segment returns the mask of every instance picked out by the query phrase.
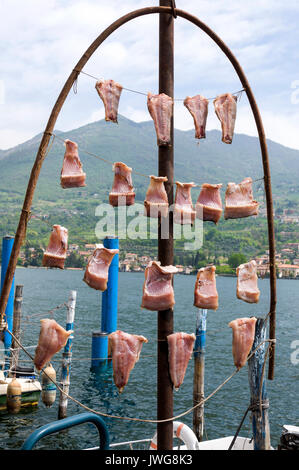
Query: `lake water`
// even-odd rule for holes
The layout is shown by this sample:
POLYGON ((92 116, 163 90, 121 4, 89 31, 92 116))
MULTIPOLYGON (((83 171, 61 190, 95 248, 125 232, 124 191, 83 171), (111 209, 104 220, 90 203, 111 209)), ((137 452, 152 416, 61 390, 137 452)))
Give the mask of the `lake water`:
MULTIPOLYGON (((16 273, 16 284, 23 284, 22 342, 25 347, 37 344, 39 333, 39 320, 48 316, 47 311, 66 301, 70 290, 77 290, 77 300, 74 332, 70 395, 91 408, 109 414, 147 419, 156 419, 156 335, 157 313, 140 309, 144 273, 119 273, 119 295, 118 328, 126 332, 144 335, 150 340, 143 347, 140 359, 133 370, 128 384, 120 396, 113 382, 111 367, 98 375, 91 371, 91 332, 101 327, 101 294, 88 287, 82 280, 84 271, 32 269, 19 268, 16 273)), ((270 405, 269 412, 272 446, 278 446, 282 424, 299 425, 298 394, 299 356, 294 349, 294 342, 299 340, 298 317, 299 293, 299 283, 293 280, 278 280, 277 337, 275 379, 267 382, 270 405), (296 360, 291 361, 291 353, 296 360)), ((234 318, 253 315, 263 317, 267 314, 269 305, 269 279, 259 280, 261 295, 260 302, 254 306, 236 299, 236 278, 216 277, 220 305, 218 310, 208 312, 206 354, 205 395, 209 394, 233 372, 234 368, 231 351, 232 333, 227 324, 234 318)), ((247 371, 246 366, 205 404, 205 438, 212 439, 234 434, 250 401, 247 371)), ((46 408, 40 399, 38 407, 23 410, 18 415, 0 414, 0 449, 19 449, 31 431, 58 418, 59 392, 56 401, 51 408, 46 408)), ((176 304, 174 314, 174 331, 195 332, 197 310, 193 305, 193 296, 195 276, 176 275, 174 282, 176 304)), ((86 424, 46 438, 35 447, 42 449, 80 449, 98 445, 97 434, 92 424, 86 424)), ((148 438, 155 434, 155 424, 106 418, 112 442, 148 438)), ((182 386, 174 395, 174 415, 180 414, 193 406, 193 363, 191 359, 182 386)), ((54 311, 54 318, 64 327, 66 320, 66 308, 54 311)), ((86 411, 82 407, 69 400, 68 416, 86 411)), ((241 431, 242 436, 251 437, 251 423, 248 415, 241 431)), ((54 357, 52 363, 60 380, 61 352, 54 357)), ((192 427, 192 412, 180 420, 192 427)), ((31 361, 23 352, 21 358, 31 361)))

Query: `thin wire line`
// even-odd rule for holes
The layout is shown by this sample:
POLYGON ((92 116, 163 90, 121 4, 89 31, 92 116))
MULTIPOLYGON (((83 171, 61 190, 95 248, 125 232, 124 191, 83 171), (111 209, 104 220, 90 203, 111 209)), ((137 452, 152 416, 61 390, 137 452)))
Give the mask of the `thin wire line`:
MULTIPOLYGON (((96 80, 96 81, 103 80, 103 78, 99 78, 95 76, 81 70, 82 71, 79 71, 75 69, 73 69, 79 73, 81 73, 90 77, 96 80)), ((139 91, 124 87, 122 87, 123 89, 124 90, 138 94, 145 96, 147 96, 147 93, 139 91)), ((232 93, 232 95, 239 95, 238 100, 242 95, 242 94, 245 90, 245 88, 242 89, 232 93)), ((183 101, 186 99, 184 98, 173 98, 174 101, 183 101)), ((209 101, 216 99, 218 95, 217 96, 209 98, 205 98, 209 101)))
MULTIPOLYGON (((92 413, 110 418, 126 420, 133 421, 153 423, 160 423, 173 421, 186 415, 193 411, 196 408, 200 406, 208 400, 218 392, 237 372, 242 369, 236 368, 232 374, 226 379, 209 395, 194 406, 186 411, 174 417, 161 420, 145 419, 112 415, 95 410, 85 405, 70 395, 61 388, 55 380, 47 374, 43 367, 42 371, 52 383, 56 386, 58 390, 62 393, 69 399, 88 411, 92 412, 92 413)), ((21 348, 30 358, 34 363, 34 358, 22 345, 19 340, 15 337, 11 331, 6 328, 6 330, 12 337, 21 348)), ((276 342, 276 339, 266 339, 259 344, 251 354, 247 358, 247 362, 263 344, 267 342, 276 342)))

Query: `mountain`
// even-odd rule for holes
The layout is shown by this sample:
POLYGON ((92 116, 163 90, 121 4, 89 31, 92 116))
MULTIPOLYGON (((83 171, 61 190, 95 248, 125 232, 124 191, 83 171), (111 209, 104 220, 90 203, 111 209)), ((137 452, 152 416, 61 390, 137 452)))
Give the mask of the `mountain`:
MULTIPOLYGON (((36 216, 31 218, 27 232, 27 246, 47 246, 50 228, 54 224, 60 224, 68 227, 70 243, 77 243, 84 248, 84 243, 98 243, 103 237, 94 232, 99 220, 95 210, 100 203, 108 203, 108 196, 113 180, 112 163, 121 160, 133 169, 132 177, 136 195, 136 202, 143 203, 149 180, 145 175, 158 175, 158 156, 155 129, 152 121, 137 123, 120 116, 118 125, 104 120, 98 121, 67 132, 55 131, 56 137, 49 147, 49 151, 43 164, 33 202, 32 214, 36 216), (60 184, 60 175, 65 148, 63 141, 66 137, 79 145, 79 153, 86 175, 87 187, 62 190, 60 184), (96 157, 103 157, 107 163, 96 157)), ((261 202, 261 215, 255 218, 226 221, 222 218, 217 226, 209 222, 204 223, 204 243, 203 248, 206 258, 213 260, 213 256, 228 256, 234 252, 243 252, 249 257, 263 252, 267 247, 267 230, 264 210, 262 162, 258 138, 240 134, 235 135, 232 145, 227 145, 221 142, 221 133, 217 130, 208 131, 205 140, 197 141, 194 137, 194 130, 185 131, 175 130, 175 181, 202 183, 223 183, 222 198, 228 181, 239 182, 249 176, 256 180, 253 186, 254 197, 261 202)), ((11 149, 0 151, 1 180, 0 193, 0 236, 15 233, 29 177, 42 135, 40 134, 28 141, 11 149)), ((299 151, 288 148, 268 140, 275 209, 298 206, 299 151)), ((140 240, 127 238, 121 241, 122 250, 153 254, 158 242, 154 239, 140 240)), ((192 193, 194 203, 199 195, 199 188, 193 188, 192 193)), ((296 230, 277 224, 277 230, 296 230)), ((183 249, 177 240, 176 249, 183 253, 183 249)), ((189 259, 184 262, 190 263, 189 259)))
MULTIPOLYGON (((152 121, 137 123, 119 115, 119 125, 101 120, 67 132, 54 131, 62 139, 68 138, 78 143, 80 156, 84 170, 87 174, 87 187, 79 190, 89 195, 96 193, 105 201, 113 179, 112 166, 88 155, 85 151, 98 155, 110 161, 122 161, 138 172, 146 174, 157 174, 157 150, 155 130, 152 121)), ((230 181, 240 182, 244 177, 251 176, 253 180, 263 177, 261 156, 258 139, 242 134, 235 134, 232 146, 221 143, 221 133, 216 130, 208 131, 206 140, 196 141, 193 130, 186 131, 175 130, 175 181, 193 181, 200 184, 206 182, 225 184, 230 181)), ((6 177, 1 180, 1 192, 23 196, 25 191, 41 137, 40 134, 27 142, 0 153, 1 173, 6 177)), ((285 147, 272 141, 268 141, 273 190, 274 195, 286 194, 292 187, 296 187, 299 173, 299 151, 285 147)), ((64 154, 64 143, 56 138, 43 164, 37 188, 37 198, 52 201, 73 199, 72 191, 61 190, 59 178, 64 154)), ((137 200, 143 200, 148 180, 133 173, 133 180, 137 195, 137 200)))

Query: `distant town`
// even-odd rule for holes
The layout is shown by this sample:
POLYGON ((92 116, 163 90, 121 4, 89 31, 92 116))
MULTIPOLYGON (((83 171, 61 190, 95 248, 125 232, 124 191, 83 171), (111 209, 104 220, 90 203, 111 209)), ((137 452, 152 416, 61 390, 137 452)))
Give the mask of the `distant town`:
MULTIPOLYGON (((276 255, 276 272, 278 278, 284 278, 299 279, 299 243, 285 243, 276 255)), ((89 257, 90 257, 97 246, 96 244, 85 244, 82 250, 77 244, 70 244, 68 248, 66 266, 66 268, 75 269, 84 269, 89 257), (76 267, 76 259, 78 262, 76 267)), ((147 255, 139 255, 136 253, 129 252, 123 253, 119 261, 119 271, 124 272, 143 272, 150 261, 158 259, 155 257, 151 257, 147 255)), ((28 266, 41 266, 41 259, 43 252, 41 249, 31 248, 27 248, 20 253, 19 265, 28 266)), ((267 251, 262 255, 254 258, 257 264, 257 272, 259 277, 263 278, 269 276, 269 252, 267 251)), ((236 266, 231 264, 229 259, 220 258, 217 272, 221 275, 234 275, 236 266), (230 271, 223 269, 231 267, 230 271)), ((190 265, 186 266, 177 264, 178 273, 186 275, 196 274, 198 267, 190 265)), ((213 262, 209 262, 208 264, 213 264, 213 262)))

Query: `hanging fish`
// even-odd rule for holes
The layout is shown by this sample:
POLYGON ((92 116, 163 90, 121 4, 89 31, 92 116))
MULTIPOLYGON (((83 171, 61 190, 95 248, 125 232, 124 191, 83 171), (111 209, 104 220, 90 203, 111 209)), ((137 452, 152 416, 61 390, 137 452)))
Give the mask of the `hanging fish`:
POLYGON ((97 81, 95 87, 98 93, 104 104, 105 110, 105 121, 111 121, 117 124, 118 120, 118 109, 120 97, 123 87, 118 83, 111 79, 109 80, 101 80, 97 81))
POLYGON ((250 262, 242 264, 236 269, 237 275, 237 298, 244 301, 248 303, 258 303, 260 295, 260 291, 258 288, 257 266, 255 260, 250 261, 250 262))
POLYGON ((187 183, 176 182, 177 187, 175 197, 174 210, 173 219, 175 223, 183 225, 185 224, 189 224, 193 225, 196 216, 196 212, 193 207, 192 203, 191 192, 191 188, 197 186, 193 182, 187 183))
POLYGON ((198 270, 195 286, 194 295, 194 306, 204 309, 208 309, 217 310, 218 306, 218 293, 216 287, 216 276, 215 278, 216 266, 207 266, 209 267, 204 267, 198 270))
POLYGON ((252 178, 249 177, 244 179, 241 183, 237 184, 233 183, 228 183, 225 195, 225 207, 224 218, 227 219, 243 218, 255 215, 258 215, 259 203, 253 199, 252 182, 252 178))
POLYGON ((204 221, 211 221, 217 224, 221 216, 222 212, 222 204, 220 192, 220 188, 222 187, 222 184, 212 184, 204 183, 201 188, 201 191, 195 206, 197 218, 204 221))
POLYGON ((89 259, 86 268, 83 280, 85 282, 92 288, 97 290, 104 291, 107 289, 108 275, 110 265, 114 255, 119 253, 119 249, 109 249, 103 246, 104 245, 99 245, 94 251, 92 255, 89 259))
POLYGON ((43 255, 42 264, 45 267, 54 267, 64 269, 64 265, 67 254, 68 240, 68 231, 66 228, 59 225, 53 225, 53 230, 50 235, 49 243, 47 248, 43 255))
POLYGON ((254 341, 255 333, 255 326, 257 319, 254 317, 248 318, 239 318, 230 322, 228 326, 232 328, 233 335, 232 346, 233 357, 234 361, 234 365, 239 369, 243 367, 246 363, 248 355, 252 347, 254 341))
POLYGON ((39 338, 37 347, 35 351, 34 364, 36 366, 37 370, 41 370, 47 362, 51 360, 52 356, 56 354, 64 346, 65 346, 69 337, 73 332, 72 330, 67 331, 62 327, 53 319, 41 319, 41 326, 39 338))
POLYGON ((143 336, 129 334, 119 330, 117 330, 109 335, 109 343, 111 346, 112 353, 113 373, 114 382, 120 393, 122 392, 127 383, 131 372, 139 358, 143 343, 147 343, 149 341, 143 336))
POLYGON ((167 217, 169 207, 167 194, 164 186, 164 182, 168 181, 167 177, 158 177, 151 175, 150 178, 150 183, 146 195, 144 203, 145 209, 145 216, 155 218, 163 217, 167 217))
POLYGON ((114 179, 112 189, 109 195, 109 202, 113 207, 122 206, 129 206, 134 204, 135 200, 135 194, 133 186, 131 173, 132 169, 125 164, 121 162, 117 162, 113 164, 114 175, 114 179))
POLYGON ((62 188, 67 188, 82 187, 86 186, 85 181, 86 177, 86 173, 83 172, 81 163, 78 152, 78 146, 76 143, 66 139, 65 144, 66 148, 64 156, 63 164, 61 172, 61 184, 62 188))
POLYGON ((145 279, 143 287, 143 294, 141 307, 153 311, 161 311, 171 309, 175 303, 172 282, 173 274, 178 272, 177 268, 173 266, 161 266, 161 263, 156 261, 151 261, 145 269, 145 279))
POLYGON ((233 139, 234 130, 236 118, 237 106, 237 97, 229 93, 228 93, 217 96, 213 103, 214 103, 215 111, 216 114, 221 123, 222 131, 222 140, 224 143, 231 144, 233 139))
POLYGON ((167 336, 168 348, 169 373, 175 390, 178 390, 183 382, 188 364, 190 359, 192 355, 194 344, 196 338, 194 334, 189 334, 182 332, 174 333, 167 336))
POLYGON ((157 138, 157 146, 164 146, 169 144, 171 140, 171 122, 173 114, 173 99, 167 95, 163 93, 156 95, 149 92, 147 96, 147 104, 149 112, 154 122, 157 138))
POLYGON ((187 96, 183 103, 188 110, 191 114, 193 118, 195 127, 195 139, 202 139, 206 137, 206 124, 208 112, 208 108, 209 102, 206 98, 201 95, 197 95, 192 97, 187 96))

